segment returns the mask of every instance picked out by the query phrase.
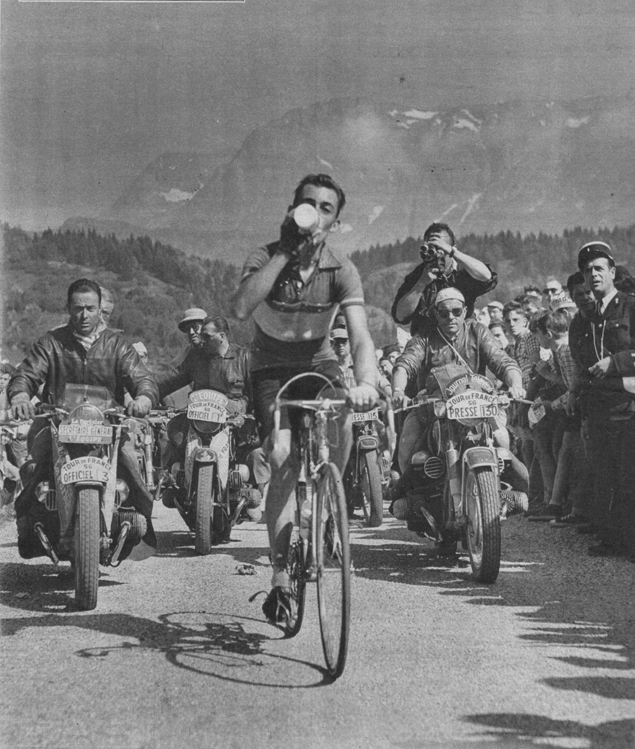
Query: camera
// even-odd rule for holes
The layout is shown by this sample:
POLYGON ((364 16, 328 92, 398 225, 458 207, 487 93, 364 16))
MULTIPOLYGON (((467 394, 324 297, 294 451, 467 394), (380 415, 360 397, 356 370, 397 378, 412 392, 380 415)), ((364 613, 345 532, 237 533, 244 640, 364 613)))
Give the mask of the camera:
POLYGON ((420 257, 424 264, 429 265, 434 264, 441 265, 445 263, 445 252, 430 243, 426 242, 420 248, 420 257))

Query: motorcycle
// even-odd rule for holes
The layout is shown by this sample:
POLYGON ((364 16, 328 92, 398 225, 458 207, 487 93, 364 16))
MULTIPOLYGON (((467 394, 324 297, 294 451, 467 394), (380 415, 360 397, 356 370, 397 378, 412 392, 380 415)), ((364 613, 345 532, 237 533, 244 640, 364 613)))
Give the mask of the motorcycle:
POLYGON ((249 485, 250 473, 248 466, 237 460, 236 431, 252 416, 233 414, 226 410, 229 400, 224 394, 210 389, 189 393, 187 409, 173 413, 186 415, 185 462, 175 461, 161 481, 161 491, 164 504, 169 507, 174 506, 195 536, 195 552, 201 555, 209 554, 213 544, 229 542, 231 528, 248 516, 259 517, 260 495, 249 485))
POLYGON ((83 610, 92 610, 97 606, 99 565, 117 567, 148 532, 148 520, 135 508, 133 495, 139 490, 139 484, 120 452, 122 437, 133 428, 133 423, 113 401, 107 388, 85 385, 67 384, 63 402, 60 406, 41 406, 42 417, 48 420, 51 439, 51 460, 37 466, 16 503, 20 555, 27 558, 47 555, 56 566, 62 560, 70 560, 75 572, 75 599, 77 607, 83 610), (18 505, 29 508, 25 514, 18 510, 18 505))
POLYGON ((511 485, 501 481, 511 464, 511 455, 507 449, 493 444, 494 419, 510 402, 507 396, 498 393, 488 378, 466 371, 449 376, 447 367, 432 372, 437 384, 416 399, 412 407, 425 410, 426 448, 415 453, 410 461, 411 489, 407 493, 407 514, 408 528, 436 542, 443 553, 455 553, 458 540, 468 550, 473 576, 482 583, 493 583, 499 574, 501 554, 501 506, 504 514, 507 503, 503 499, 519 493, 511 491, 511 485))
POLYGON ((384 490, 387 485, 388 465, 380 449, 380 438, 378 432, 380 417, 379 408, 366 412, 354 412, 352 416, 353 422, 353 442, 349 459, 343 477, 344 487, 350 514, 359 507, 363 510, 364 520, 369 527, 378 527, 382 525, 384 490))

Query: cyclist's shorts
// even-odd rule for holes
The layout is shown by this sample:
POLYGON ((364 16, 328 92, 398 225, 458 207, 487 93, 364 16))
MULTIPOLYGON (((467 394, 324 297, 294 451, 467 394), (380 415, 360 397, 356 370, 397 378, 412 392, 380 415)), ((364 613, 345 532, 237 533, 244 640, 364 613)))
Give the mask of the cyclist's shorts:
MULTIPOLYGON (((328 377, 340 393, 333 397, 341 397, 341 392, 345 388, 340 367, 336 361, 329 360, 313 366, 309 370, 306 366, 298 367, 280 367, 257 370, 252 373, 254 412, 258 425, 259 434, 262 442, 273 430, 273 415, 275 399, 281 387, 293 377, 302 373, 315 372, 328 377)), ((290 386, 284 395, 290 399, 315 399, 326 385, 321 378, 312 378, 306 377, 290 386)), ((288 409, 282 409, 280 429, 290 429, 292 424, 292 412, 288 409)))

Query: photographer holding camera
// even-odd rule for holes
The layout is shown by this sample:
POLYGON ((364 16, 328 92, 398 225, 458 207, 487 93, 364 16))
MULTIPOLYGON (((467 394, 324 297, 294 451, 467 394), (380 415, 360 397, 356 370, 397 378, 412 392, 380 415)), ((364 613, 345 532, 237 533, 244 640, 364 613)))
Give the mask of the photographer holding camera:
POLYGON ((409 273, 398 290, 391 311, 394 321, 403 325, 410 323, 410 331, 413 336, 424 329, 426 322, 431 320, 431 314, 437 294, 441 289, 450 287, 458 289, 464 295, 468 318, 472 315, 476 299, 494 289, 497 284, 497 274, 485 263, 459 251, 456 247, 454 234, 447 224, 434 222, 426 229, 420 253, 422 262, 409 273))

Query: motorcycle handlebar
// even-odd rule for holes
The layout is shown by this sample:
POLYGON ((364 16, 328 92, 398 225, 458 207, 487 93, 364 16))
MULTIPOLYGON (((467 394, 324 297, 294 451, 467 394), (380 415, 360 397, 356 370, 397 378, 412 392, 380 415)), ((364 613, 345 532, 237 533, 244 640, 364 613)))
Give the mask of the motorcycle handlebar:
MULTIPOLYGON (((406 399, 410 401, 408 404, 394 410, 394 413, 400 413, 425 405, 446 401, 445 398, 424 396, 420 398, 406 399)), ((514 398, 505 394, 498 394, 498 404, 501 406, 507 406, 512 402, 522 403, 524 404, 533 405, 533 401, 520 398, 514 398)))

